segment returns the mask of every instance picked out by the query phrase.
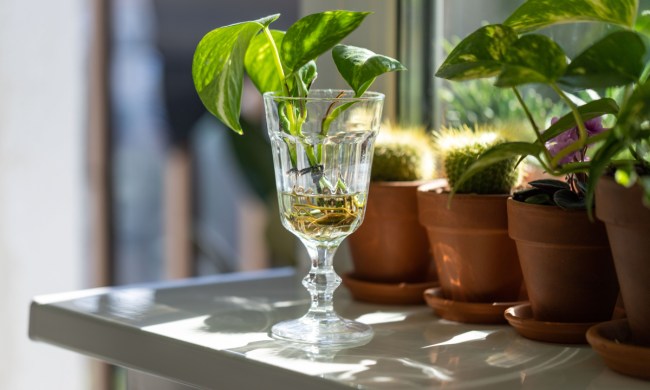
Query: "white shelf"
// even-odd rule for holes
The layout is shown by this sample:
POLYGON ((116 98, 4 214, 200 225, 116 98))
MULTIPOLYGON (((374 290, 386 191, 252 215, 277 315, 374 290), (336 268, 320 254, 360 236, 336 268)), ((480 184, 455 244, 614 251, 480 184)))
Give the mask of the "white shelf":
POLYGON ((361 387, 371 389, 417 389, 444 388, 517 389, 576 388, 605 389, 614 388, 647 389, 649 383, 617 374, 606 368, 602 360, 589 346, 559 345, 536 342, 520 337, 509 325, 491 326, 460 324, 439 319, 427 306, 392 306, 365 304, 351 300, 343 286, 336 292, 335 305, 340 315, 372 324, 376 334, 368 344, 349 349, 320 351, 270 339, 267 334, 272 323, 304 314, 308 301, 306 293, 292 269, 278 269, 254 273, 221 275, 170 282, 88 290, 36 297, 31 304, 29 338, 73 350, 111 363, 199 388, 240 389, 254 388, 277 389, 340 389, 361 387))

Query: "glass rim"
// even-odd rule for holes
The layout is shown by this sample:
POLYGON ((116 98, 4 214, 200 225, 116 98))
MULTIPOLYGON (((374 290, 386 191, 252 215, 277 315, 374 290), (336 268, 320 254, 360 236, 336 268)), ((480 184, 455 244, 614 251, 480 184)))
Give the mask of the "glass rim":
POLYGON ((383 93, 371 91, 364 92, 362 96, 358 97, 354 96, 355 91, 347 89, 315 89, 310 91, 310 95, 305 97, 300 97, 282 96, 280 91, 266 92, 263 95, 264 99, 282 100, 287 101, 311 101, 315 102, 320 101, 333 101, 346 102, 369 101, 379 101, 384 100, 385 96, 383 93), (310 96, 314 92, 320 92, 326 94, 331 92, 331 96, 310 96), (341 93, 345 96, 336 97, 341 93))

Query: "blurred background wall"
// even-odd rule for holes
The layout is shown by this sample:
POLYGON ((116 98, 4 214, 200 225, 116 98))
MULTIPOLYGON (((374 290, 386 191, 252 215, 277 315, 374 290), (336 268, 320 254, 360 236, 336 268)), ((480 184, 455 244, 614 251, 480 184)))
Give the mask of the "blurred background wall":
POLYGON ((35 0, 1 0, 0 5, 0 362, 0 389, 14 390, 55 389, 85 390, 90 388, 86 359, 75 353, 29 341, 27 337, 28 310, 33 295, 73 290, 87 286, 85 274, 87 270, 84 260, 85 227, 85 150, 87 63, 87 2, 82 0, 39 1, 35 0))

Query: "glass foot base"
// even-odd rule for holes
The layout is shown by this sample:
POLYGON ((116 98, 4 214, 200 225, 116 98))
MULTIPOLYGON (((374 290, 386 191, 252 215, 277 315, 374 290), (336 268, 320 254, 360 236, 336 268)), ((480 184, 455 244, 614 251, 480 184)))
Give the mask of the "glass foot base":
POLYGON ((317 319, 307 316, 298 319, 280 322, 272 327, 271 336, 277 339, 299 343, 311 344, 321 346, 351 346, 364 344, 372 338, 374 333, 370 326, 356 321, 348 320, 338 317, 326 319, 317 319))

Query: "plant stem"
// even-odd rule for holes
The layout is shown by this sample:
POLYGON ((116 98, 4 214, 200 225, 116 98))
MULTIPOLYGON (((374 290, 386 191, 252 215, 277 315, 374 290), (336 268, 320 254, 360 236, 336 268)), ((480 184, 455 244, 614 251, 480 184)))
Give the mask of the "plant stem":
POLYGON ((541 134, 538 127, 535 122, 534 119, 521 95, 516 87, 512 87, 516 97, 523 109, 536 135, 538 140, 541 139, 541 134))
MULTIPOLYGON (((272 49, 275 68, 279 76, 283 92, 287 97, 291 97, 290 92, 286 83, 286 76, 284 72, 277 47, 271 33, 267 26, 263 30, 265 35, 267 38, 272 49)), ((293 104, 287 102, 286 108, 287 114, 287 118, 289 122, 289 133, 295 136, 299 135, 300 131, 301 125, 304 120, 297 122, 294 113, 293 104)), ((318 160, 314 154, 313 149, 310 145, 306 145, 306 153, 311 166, 314 166, 318 164, 318 160)))
MULTIPOLYGON (((286 76, 284 72, 278 50, 272 35, 268 27, 265 27, 263 30, 265 35, 267 38, 272 49, 274 63, 278 76, 279 74, 280 81, 284 94, 288 97, 290 96, 290 92, 286 83, 286 76)), ((290 124, 289 128, 289 132, 293 135, 297 135, 296 128, 295 130, 296 121, 293 110, 293 105, 287 102, 287 109, 288 119, 290 124)))
POLYGON ((580 114, 576 106, 557 85, 556 83, 551 83, 550 85, 553 89, 567 105, 568 105, 572 112, 578 128, 578 140, 558 152, 552 159, 550 164, 553 168, 557 167, 562 159, 570 154, 583 148, 587 143, 587 130, 580 114))
POLYGON ((550 161, 551 159, 550 153, 541 140, 542 139, 540 130, 535 121, 523 98, 516 87, 512 87, 516 97, 523 109, 535 133, 537 142, 541 143, 542 148, 544 151, 544 155, 547 161, 550 161))

